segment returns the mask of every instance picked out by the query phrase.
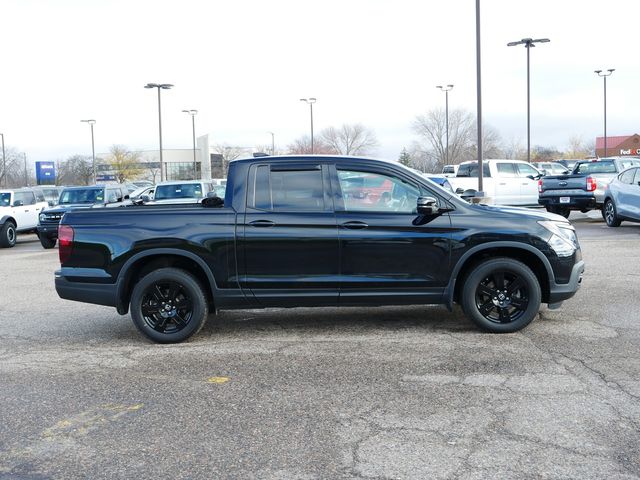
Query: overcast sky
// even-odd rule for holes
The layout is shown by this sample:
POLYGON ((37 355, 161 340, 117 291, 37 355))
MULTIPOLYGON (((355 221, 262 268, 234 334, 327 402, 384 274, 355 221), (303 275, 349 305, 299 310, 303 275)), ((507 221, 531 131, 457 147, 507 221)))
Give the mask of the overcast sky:
MULTIPOLYGON (((1 72, 0 79, 0 129, 8 146, 25 152, 30 160, 60 160, 77 153, 91 155, 89 126, 79 120, 95 118, 96 152, 106 152, 111 144, 120 144, 136 150, 158 149, 157 91, 142 88, 148 82, 171 83, 176 86, 162 95, 164 148, 191 148, 191 121, 182 109, 197 109, 196 134, 210 133, 211 142, 241 146, 270 145, 272 131, 280 149, 309 131, 309 108, 298 99, 315 96, 314 117, 316 132, 327 126, 359 122, 374 130, 381 145, 378 154, 394 160, 415 138, 410 126, 416 115, 444 105, 444 95, 434 86, 451 83, 450 106, 476 112, 475 0, 321 0, 148 1, 66 0, 1 0, 0 17, 1 72)), ((531 51, 531 144, 564 148, 573 134, 592 142, 603 130, 603 81, 592 72, 596 69, 617 69, 608 80, 608 136, 640 133, 640 62, 638 58, 640 7, 639 0, 482 0, 483 121, 497 129, 505 141, 519 140, 526 145, 526 48, 505 46, 508 42, 528 37, 552 39, 531 51)))

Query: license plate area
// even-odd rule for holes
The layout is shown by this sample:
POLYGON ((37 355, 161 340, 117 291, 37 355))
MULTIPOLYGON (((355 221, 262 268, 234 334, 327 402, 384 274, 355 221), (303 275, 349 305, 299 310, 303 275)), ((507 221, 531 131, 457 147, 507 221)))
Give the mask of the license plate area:
POLYGON ((560 197, 559 199, 559 203, 563 204, 567 204, 570 203, 571 199, 571 197, 560 197))

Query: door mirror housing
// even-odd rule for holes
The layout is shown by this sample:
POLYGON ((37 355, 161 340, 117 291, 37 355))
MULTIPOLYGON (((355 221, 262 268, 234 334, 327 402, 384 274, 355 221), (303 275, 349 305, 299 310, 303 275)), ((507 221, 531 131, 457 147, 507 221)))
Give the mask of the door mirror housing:
POLYGON ((425 215, 434 215, 439 213, 439 208, 437 204, 437 200, 432 197, 417 197, 417 213, 425 215))

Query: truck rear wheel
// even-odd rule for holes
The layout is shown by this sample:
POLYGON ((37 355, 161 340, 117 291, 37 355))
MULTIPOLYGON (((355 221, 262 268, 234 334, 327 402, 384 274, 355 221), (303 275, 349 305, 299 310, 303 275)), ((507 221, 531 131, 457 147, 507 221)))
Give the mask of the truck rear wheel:
POLYGON ((131 298, 131 316, 136 327, 147 337, 153 341, 160 343, 175 343, 183 341, 195 334, 203 327, 208 315, 208 305, 207 298, 198 280, 186 271, 174 268, 161 268, 142 277, 134 287, 131 298))
POLYGON ((484 330, 495 333, 509 333, 517 331, 528 325, 538 314, 541 302, 541 290, 539 282, 534 273, 522 262, 509 258, 492 258, 479 263, 468 275, 463 286, 461 303, 464 311, 477 326, 484 330))
POLYGON ((0 228, 0 248, 10 248, 16 245, 16 227, 14 223, 10 221, 6 221, 0 228))

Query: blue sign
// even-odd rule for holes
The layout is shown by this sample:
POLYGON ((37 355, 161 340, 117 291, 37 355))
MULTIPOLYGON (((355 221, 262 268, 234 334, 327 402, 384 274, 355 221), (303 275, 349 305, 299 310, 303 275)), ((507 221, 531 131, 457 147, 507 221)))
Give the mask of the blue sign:
POLYGON ((51 161, 35 161, 36 173, 36 179, 38 185, 55 185, 56 174, 55 167, 55 163, 51 161))
POLYGON ((96 182, 101 182, 116 181, 116 175, 102 174, 104 175, 97 175, 96 178, 96 182))

